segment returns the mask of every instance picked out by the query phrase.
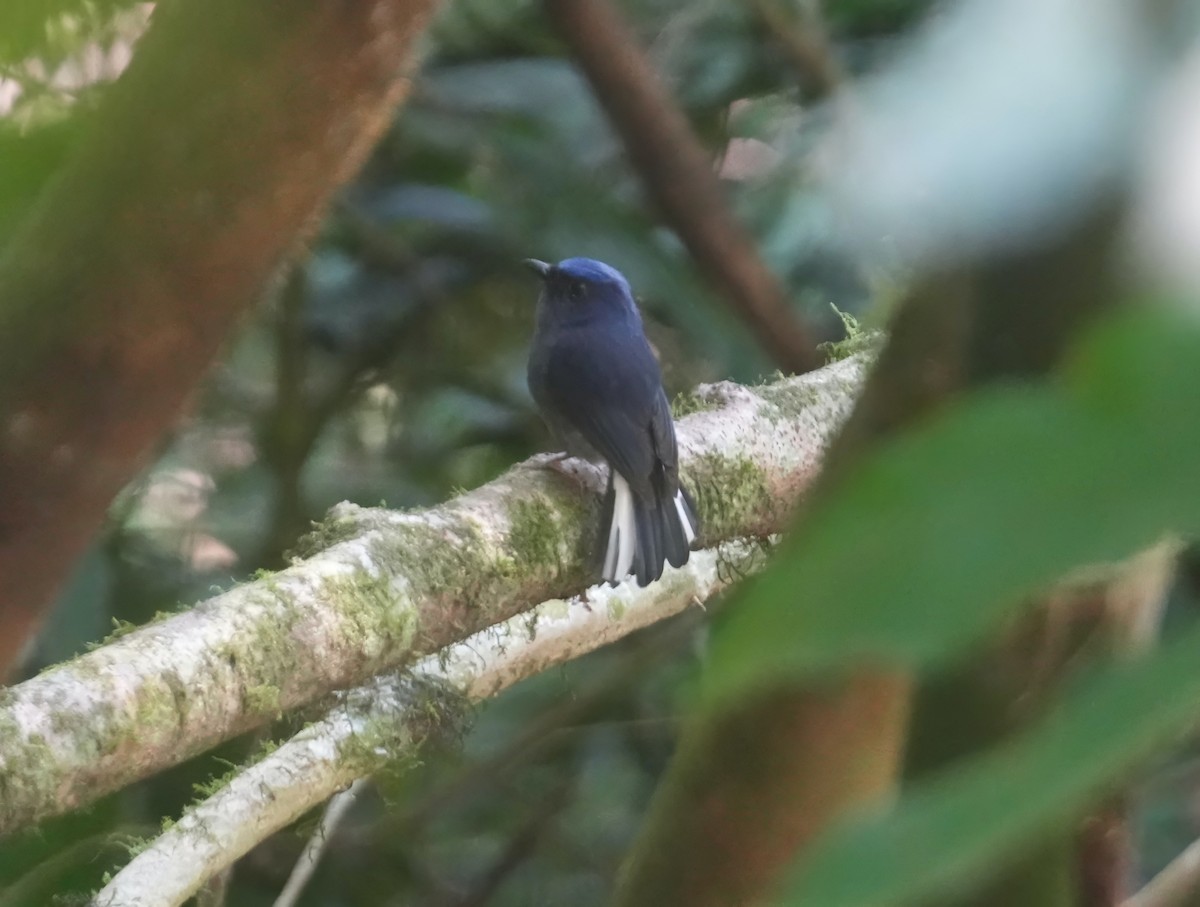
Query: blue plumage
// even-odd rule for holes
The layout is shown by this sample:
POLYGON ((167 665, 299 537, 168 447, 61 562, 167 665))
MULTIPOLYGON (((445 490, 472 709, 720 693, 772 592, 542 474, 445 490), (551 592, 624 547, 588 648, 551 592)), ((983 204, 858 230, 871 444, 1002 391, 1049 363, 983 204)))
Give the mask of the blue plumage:
POLYGON ((544 279, 528 368, 529 388, 547 424, 571 454, 604 461, 611 467, 602 540, 604 580, 619 582, 632 571, 643 586, 660 577, 666 562, 678 567, 686 563, 698 526, 692 502, 679 482, 674 427, 658 364, 644 335, 641 318, 627 281, 618 271, 599 261, 572 257, 552 266, 532 259, 527 262, 544 279))

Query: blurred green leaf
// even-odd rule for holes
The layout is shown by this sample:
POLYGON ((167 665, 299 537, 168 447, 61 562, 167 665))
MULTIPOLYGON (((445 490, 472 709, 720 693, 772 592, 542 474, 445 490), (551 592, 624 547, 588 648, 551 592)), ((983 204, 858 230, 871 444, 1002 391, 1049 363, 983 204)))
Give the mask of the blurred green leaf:
POLYGON ((1078 566, 1121 559, 1172 530, 1193 536, 1200 528, 1200 464, 1194 455, 1200 443, 1200 325, 1180 314, 1159 311, 1117 318, 1089 337, 1060 380, 981 391, 925 425, 870 454, 812 508, 801 529, 784 544, 771 571, 755 584, 718 632, 707 689, 713 700, 725 701, 753 686, 808 672, 838 668, 859 660, 916 665, 938 662, 991 629, 1023 598, 1078 566))
POLYGON ((1194 727, 1200 708, 1200 630, 1194 628, 1149 658, 1111 668, 1028 734, 903 796, 891 811, 844 825, 819 842, 799 869, 781 904, 829 907, 881 907, 922 902, 930 896, 984 877, 1004 865, 1003 858, 1036 845, 1042 837, 1063 829, 1139 761, 1194 727))
POLYGON ((138 0, 6 0, 0 6, 0 61, 11 62, 30 56, 48 56, 58 58, 76 47, 108 21, 115 12, 134 6, 138 0))

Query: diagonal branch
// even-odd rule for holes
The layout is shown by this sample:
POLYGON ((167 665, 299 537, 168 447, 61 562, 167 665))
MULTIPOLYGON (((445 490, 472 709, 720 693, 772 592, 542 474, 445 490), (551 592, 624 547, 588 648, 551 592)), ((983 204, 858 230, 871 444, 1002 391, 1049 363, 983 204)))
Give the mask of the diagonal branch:
POLYGON ((545 10, 571 49, 621 137, 646 190, 668 224, 680 237, 699 269, 724 291, 728 300, 781 368, 798 374, 818 367, 821 360, 813 341, 788 304, 785 290, 760 257, 752 237, 733 215, 713 166, 684 116, 637 45, 637 41, 608 0, 547 0, 545 10))
MULTIPOLYGON (((73 809, 335 690, 362 684, 376 674, 429 654, 547 599, 577 593, 598 577, 590 558, 599 511, 599 472, 580 463, 589 492, 551 472, 524 464, 489 484, 427 511, 399 512, 340 505, 314 534, 312 557, 141 629, 0 694, 0 833, 73 809)), ((865 359, 857 356, 808 375, 751 389, 729 384, 711 385, 682 402, 698 411, 678 423, 683 471, 699 502, 706 546, 741 536, 766 536, 784 528, 795 505, 818 471, 826 444, 848 413, 865 369, 865 359)))

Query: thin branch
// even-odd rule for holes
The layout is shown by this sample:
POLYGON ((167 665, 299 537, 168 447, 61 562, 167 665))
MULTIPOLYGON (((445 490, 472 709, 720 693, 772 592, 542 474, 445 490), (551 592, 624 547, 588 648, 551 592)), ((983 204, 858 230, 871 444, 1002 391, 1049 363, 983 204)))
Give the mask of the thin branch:
POLYGON ((712 550, 697 551, 684 569, 669 572, 660 582, 643 589, 628 584, 591 590, 587 600, 550 601, 423 660, 410 676, 381 677, 347 695, 328 715, 234 777, 226 786, 189 811, 117 874, 95 899, 96 907, 171 907, 182 903, 204 883, 272 833, 283 828, 354 780, 386 768, 402 770, 429 735, 461 734, 464 710, 444 706, 458 696, 475 703, 490 698, 518 681, 582 655, 718 594, 735 572, 717 569, 721 558, 731 559, 743 573, 765 562, 759 545, 728 544, 719 555, 712 550))
POLYGON ((750 234, 734 217, 711 162, 684 116, 639 48, 636 39, 609 0, 545 0, 547 14, 570 47, 620 136, 648 194, 687 248, 699 269, 723 290, 729 302, 781 368, 798 374, 818 367, 822 361, 813 341, 789 305, 786 291, 761 258, 750 234))
MULTIPOLYGON (((598 469, 576 461, 583 488, 546 469, 523 464, 488 484, 432 509, 407 512, 339 505, 309 542, 316 553, 287 569, 238 586, 189 610, 146 626, 0 694, 0 834, 80 806, 275 718, 279 714, 431 653, 550 598, 576 594, 598 578, 592 556, 603 479, 598 469)), ((742 536, 765 537, 786 527, 796 504, 819 470, 826 444, 848 413, 865 370, 865 358, 850 358, 809 375, 751 389, 727 383, 707 386, 684 402, 699 411, 678 422, 682 470, 699 503, 706 546, 742 536)))
POLYGON ((272 907, 293 907, 316 869, 320 859, 338 826, 368 786, 368 782, 361 778, 352 783, 346 790, 336 793, 330 800, 317 828, 310 837, 283 889, 272 907))
POLYGON ((279 300, 275 326, 275 392, 273 404, 261 430, 259 446, 264 460, 270 468, 274 492, 265 552, 260 562, 273 567, 282 562, 282 553, 291 546, 304 527, 305 495, 303 485, 303 472, 312 446, 306 426, 309 420, 305 390, 308 368, 308 353, 304 327, 304 310, 308 286, 305 263, 297 262, 292 265, 279 300))

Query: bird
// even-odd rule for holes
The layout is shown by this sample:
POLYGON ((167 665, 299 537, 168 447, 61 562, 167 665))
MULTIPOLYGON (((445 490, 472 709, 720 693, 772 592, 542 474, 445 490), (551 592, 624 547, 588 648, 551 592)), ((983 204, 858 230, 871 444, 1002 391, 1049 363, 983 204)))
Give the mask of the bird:
POLYGON ((598 550, 602 555, 601 578, 614 586, 633 573, 643 588, 663 575, 665 563, 683 567, 700 529, 694 500, 680 482, 675 429, 658 362, 645 335, 641 315, 627 279, 613 267, 591 258, 574 257, 552 264, 536 259, 523 260, 542 280, 527 370, 528 387, 545 423, 569 455, 607 463, 609 472, 598 550))

